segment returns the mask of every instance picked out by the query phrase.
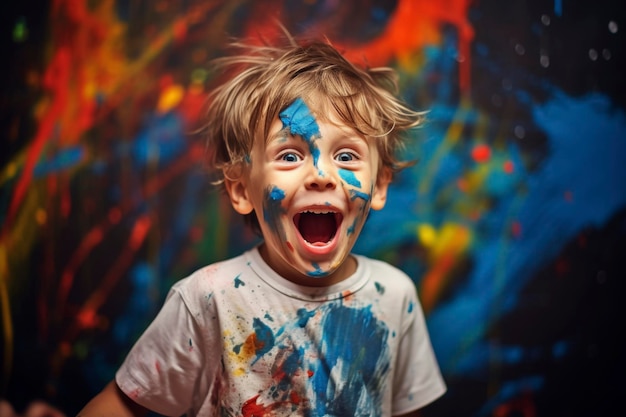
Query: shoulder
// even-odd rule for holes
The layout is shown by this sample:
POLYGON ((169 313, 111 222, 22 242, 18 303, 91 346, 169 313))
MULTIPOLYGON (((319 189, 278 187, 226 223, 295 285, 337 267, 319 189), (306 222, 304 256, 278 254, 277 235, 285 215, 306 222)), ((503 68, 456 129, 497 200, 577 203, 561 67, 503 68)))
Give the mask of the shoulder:
POLYGON ((187 291, 191 289, 210 288, 218 288, 222 285, 230 285, 244 269, 246 262, 244 254, 236 257, 204 266, 196 270, 184 278, 175 283, 172 287, 173 290, 182 291, 187 291))
POLYGON ((179 296, 186 305, 194 311, 197 304, 206 305, 208 300, 213 300, 216 296, 220 296, 227 293, 238 286, 238 280, 247 268, 247 261, 244 255, 242 255, 226 260, 217 262, 203 267, 196 270, 186 277, 176 282, 171 288, 168 298, 172 297, 175 295, 179 296))
POLYGON ((358 258, 359 262, 363 262, 368 269, 371 277, 371 281, 387 288, 399 291, 415 292, 415 283, 404 271, 384 261, 359 255, 358 258))

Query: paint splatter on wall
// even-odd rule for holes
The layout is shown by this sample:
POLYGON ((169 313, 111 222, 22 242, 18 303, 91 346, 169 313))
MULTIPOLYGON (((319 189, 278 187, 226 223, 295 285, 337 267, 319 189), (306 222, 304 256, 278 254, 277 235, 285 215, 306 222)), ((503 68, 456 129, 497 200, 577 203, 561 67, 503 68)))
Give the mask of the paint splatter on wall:
POLYGON ((626 123, 624 86, 626 14, 609 0, 574 2, 535 0, 506 2, 454 0, 340 1, 238 3, 222 1, 157 2, 150 6, 122 1, 80 2, 56 0, 37 9, 15 4, 5 15, 12 19, 2 41, 14 63, 2 80, 2 131, 6 133, 0 154, 0 294, 2 325, 2 394, 22 405, 31 397, 49 398, 73 413, 110 378, 129 347, 157 311, 169 286, 197 267, 237 253, 256 240, 213 189, 203 167, 205 152, 201 138, 190 133, 200 126, 208 87, 216 78, 207 62, 222 53, 229 35, 279 37, 276 17, 295 35, 325 35, 354 61, 392 66, 399 71, 402 96, 415 108, 429 110, 426 126, 416 132, 407 154, 420 162, 397 178, 384 211, 373 213, 356 247, 359 252, 389 260, 413 276, 426 312, 434 347, 451 390, 429 413, 433 415, 550 415, 584 413, 593 404, 613 404, 624 386, 623 377, 611 369, 625 370, 624 349, 623 299, 626 270, 621 259, 626 233, 626 123))

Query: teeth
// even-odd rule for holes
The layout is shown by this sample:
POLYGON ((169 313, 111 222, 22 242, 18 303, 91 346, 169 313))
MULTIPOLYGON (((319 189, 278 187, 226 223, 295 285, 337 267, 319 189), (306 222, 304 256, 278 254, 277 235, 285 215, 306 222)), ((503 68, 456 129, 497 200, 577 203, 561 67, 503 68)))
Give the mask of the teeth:
POLYGON ((307 210, 301 213, 321 214, 334 214, 334 211, 328 210, 307 210))

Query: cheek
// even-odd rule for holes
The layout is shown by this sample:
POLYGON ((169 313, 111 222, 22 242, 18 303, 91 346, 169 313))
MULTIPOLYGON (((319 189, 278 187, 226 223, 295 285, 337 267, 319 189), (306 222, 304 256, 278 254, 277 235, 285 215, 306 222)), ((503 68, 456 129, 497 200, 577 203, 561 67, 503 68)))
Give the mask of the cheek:
POLYGON ((282 206, 282 202, 285 197, 285 194, 283 190, 275 186, 268 186, 264 192, 263 199, 263 219, 271 231, 275 232, 282 236, 284 233, 280 219, 281 215, 285 212, 282 206))
POLYGON ((339 175, 344 183, 353 187, 360 188, 361 188, 361 183, 360 181, 354 173, 354 172, 347 170, 343 169, 339 169, 338 171, 339 175))

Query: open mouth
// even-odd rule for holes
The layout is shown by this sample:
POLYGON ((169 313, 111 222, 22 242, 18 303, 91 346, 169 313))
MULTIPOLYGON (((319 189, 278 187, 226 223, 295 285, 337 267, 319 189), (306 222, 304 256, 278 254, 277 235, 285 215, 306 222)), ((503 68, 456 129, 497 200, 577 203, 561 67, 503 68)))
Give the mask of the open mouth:
POLYGON ((331 211, 315 210, 309 210, 299 213, 294 216, 294 223, 300 234, 305 241, 312 245, 322 246, 332 241, 336 234, 343 217, 340 213, 331 211))

